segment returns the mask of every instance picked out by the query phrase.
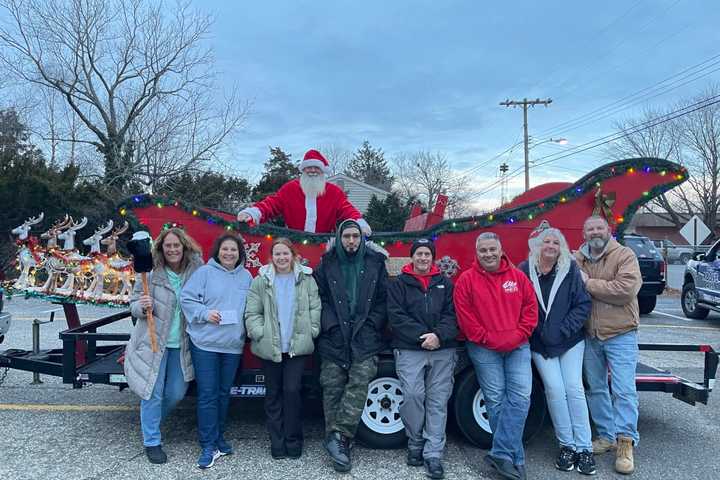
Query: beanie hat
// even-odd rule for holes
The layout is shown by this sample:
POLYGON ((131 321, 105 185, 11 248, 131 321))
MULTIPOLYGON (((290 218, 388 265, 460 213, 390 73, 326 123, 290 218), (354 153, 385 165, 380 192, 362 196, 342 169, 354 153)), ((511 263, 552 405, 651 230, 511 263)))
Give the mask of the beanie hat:
POLYGON ((410 251, 410 255, 413 256, 415 252, 418 248, 425 247, 429 249, 434 260, 436 253, 435 246, 431 239, 423 238, 419 238, 414 241, 411 247, 410 251))
POLYGON ((304 168, 313 166, 318 167, 327 175, 330 171, 329 164, 325 157, 317 150, 311 149, 306 152, 302 161, 300 164, 299 169, 302 171, 304 168))

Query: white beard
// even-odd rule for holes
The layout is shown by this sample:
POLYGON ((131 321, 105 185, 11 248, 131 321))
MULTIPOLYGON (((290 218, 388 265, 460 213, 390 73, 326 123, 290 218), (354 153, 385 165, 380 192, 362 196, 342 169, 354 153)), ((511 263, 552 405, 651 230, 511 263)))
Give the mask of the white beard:
POLYGON ((325 175, 321 174, 316 176, 312 176, 302 173, 300 177, 300 185, 302 190, 306 197, 316 198, 325 193, 326 180, 325 175))

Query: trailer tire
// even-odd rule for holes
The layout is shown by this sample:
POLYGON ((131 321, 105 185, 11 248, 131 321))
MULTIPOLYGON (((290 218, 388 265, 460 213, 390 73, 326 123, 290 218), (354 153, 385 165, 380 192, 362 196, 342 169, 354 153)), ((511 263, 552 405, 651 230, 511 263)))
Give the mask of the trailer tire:
POLYGON ((709 309, 702 307, 698 305, 698 296, 693 282, 687 282, 683 287, 681 297, 681 304, 683 312, 686 317, 693 319, 705 319, 709 313, 709 309))
POLYGON ((653 295, 654 296, 638 296, 639 313, 643 315, 651 313, 654 309, 656 305, 657 300, 657 296, 653 295))
POLYGON ((368 386, 368 396, 356 434, 357 440, 367 447, 377 449, 396 449, 405 446, 407 442, 404 426, 400 417, 399 408, 403 400, 402 389, 395 368, 394 359, 380 359, 378 366, 378 371, 375 378, 368 386))
MULTIPOLYGON (((483 449, 488 450, 492 447, 492 435, 484 399, 477 380, 474 369, 470 367, 458 375, 453 399, 453 409, 456 425, 465 438, 471 443, 483 449)), ((527 442, 542 430, 544 425, 547 406, 541 382, 533 374, 533 382, 530 409, 526 421, 523 434, 523 440, 527 442)))

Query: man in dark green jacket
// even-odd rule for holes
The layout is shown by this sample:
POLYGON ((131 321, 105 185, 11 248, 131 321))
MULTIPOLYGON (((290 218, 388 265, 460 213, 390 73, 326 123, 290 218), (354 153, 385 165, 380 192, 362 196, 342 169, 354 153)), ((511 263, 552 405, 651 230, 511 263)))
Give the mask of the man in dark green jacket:
POLYGON ((325 447, 332 459, 335 470, 345 473, 351 469, 349 442, 354 437, 366 401, 368 384, 376 376, 378 361, 377 355, 384 346, 382 336, 386 323, 386 304, 387 272, 385 264, 385 255, 373 249, 371 243, 366 243, 362 236, 359 224, 353 220, 346 220, 339 226, 334 245, 322 258, 315 274, 322 305, 321 332, 318 338, 318 352, 321 358, 320 383, 323 389, 323 400, 326 428, 325 447))

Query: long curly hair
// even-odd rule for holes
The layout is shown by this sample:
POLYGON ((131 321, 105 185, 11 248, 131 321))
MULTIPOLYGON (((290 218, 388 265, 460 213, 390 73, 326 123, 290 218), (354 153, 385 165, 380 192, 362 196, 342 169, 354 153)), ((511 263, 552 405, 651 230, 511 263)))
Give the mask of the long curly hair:
POLYGON ((544 239, 552 235, 558 239, 560 246, 560 251, 557 263, 558 270, 568 268, 573 260, 567 241, 561 231, 556 228, 550 227, 544 229, 537 235, 528 240, 530 251, 528 260, 531 267, 538 267, 539 258, 541 249, 544 239))

